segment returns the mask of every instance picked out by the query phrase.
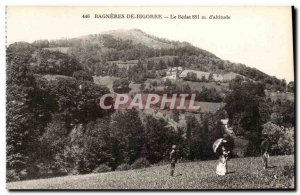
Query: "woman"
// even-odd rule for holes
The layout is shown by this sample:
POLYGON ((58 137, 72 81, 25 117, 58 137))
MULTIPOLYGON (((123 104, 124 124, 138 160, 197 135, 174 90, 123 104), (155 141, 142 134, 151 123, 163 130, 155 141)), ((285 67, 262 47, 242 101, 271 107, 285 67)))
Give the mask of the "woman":
POLYGON ((222 150, 222 154, 220 156, 219 160, 219 164, 217 165, 216 172, 219 175, 225 175, 227 171, 227 164, 228 154, 230 153, 228 150, 228 153, 223 145, 221 149, 222 150))
POLYGON ((262 156, 262 158, 264 165, 264 169, 268 169, 268 165, 269 153, 266 151, 265 151, 262 156))

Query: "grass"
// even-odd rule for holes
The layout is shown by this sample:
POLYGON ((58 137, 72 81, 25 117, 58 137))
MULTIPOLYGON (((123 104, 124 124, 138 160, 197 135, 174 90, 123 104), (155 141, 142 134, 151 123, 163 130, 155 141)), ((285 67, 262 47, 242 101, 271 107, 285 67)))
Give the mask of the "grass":
POLYGON ((176 164, 175 177, 169 177, 169 165, 155 166, 149 168, 134 170, 94 174, 71 176, 59 177, 55 178, 7 183, 7 189, 275 189, 294 189, 294 156, 278 156, 270 158, 270 168, 263 170, 261 158, 257 157, 240 158, 232 159, 228 162, 228 168, 229 174, 222 176, 215 175, 215 170, 218 160, 181 163, 176 164))
POLYGON ((182 81, 182 84, 186 84, 185 83, 189 85, 191 89, 195 90, 202 91, 202 87, 210 88, 214 88, 218 91, 227 91, 229 88, 229 83, 222 83, 219 85, 216 84, 216 82, 198 82, 186 81, 182 81))
POLYGON ((113 87, 113 82, 118 79, 119 79, 118 77, 108 76, 93 76, 94 82, 94 83, 99 85, 103 85, 109 88, 111 92, 112 90, 113 92, 112 85, 113 87))
POLYGON ((286 92, 274 92, 265 90, 265 92, 266 98, 270 98, 273 102, 277 101, 278 99, 282 101, 284 101, 288 100, 292 102, 294 102, 294 93, 286 92))
POLYGON ((68 54, 68 50, 71 48, 69 47, 53 47, 49 48, 43 48, 50 51, 58 51, 66 54, 67 52, 68 54))

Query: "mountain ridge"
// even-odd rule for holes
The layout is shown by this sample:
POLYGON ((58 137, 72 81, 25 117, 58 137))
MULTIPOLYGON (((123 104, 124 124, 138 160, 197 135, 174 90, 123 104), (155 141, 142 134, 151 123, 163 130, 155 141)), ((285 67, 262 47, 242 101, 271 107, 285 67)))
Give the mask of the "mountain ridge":
MULTIPOLYGON (((42 48, 50 51, 49 54, 56 51, 64 53, 79 61, 84 67, 94 75, 103 75, 103 71, 107 73, 103 68, 108 68, 108 62, 117 61, 127 61, 136 60, 143 64, 147 64, 152 63, 149 70, 153 68, 153 58, 157 57, 174 56, 165 60, 154 61, 156 70, 161 70, 167 67, 180 66, 189 69, 202 71, 219 74, 220 73, 233 72, 242 75, 255 81, 260 81, 269 86, 276 85, 276 87, 266 87, 276 90, 283 90, 286 85, 285 81, 269 75, 255 68, 252 68, 240 63, 234 63, 227 60, 220 59, 214 54, 198 47, 192 45, 191 43, 167 40, 149 34, 139 29, 118 29, 107 31, 96 34, 92 34, 70 39, 44 40, 39 40, 32 43, 35 48, 42 48)), ((12 44, 17 46, 17 44, 12 44)))
POLYGON ((72 39, 82 39, 86 40, 91 39, 97 39, 102 38, 106 36, 109 36, 113 38, 118 39, 125 41, 130 41, 134 45, 139 45, 139 44, 143 45, 152 49, 165 49, 163 50, 172 49, 176 49, 186 47, 192 47, 195 49, 200 50, 208 55, 217 58, 219 58, 214 54, 201 48, 197 47, 192 44, 188 42, 183 41, 183 42, 173 40, 169 40, 165 38, 161 38, 154 35, 149 34, 145 32, 140 29, 134 28, 131 29, 118 29, 106 31, 94 34, 86 35, 78 37, 72 39))

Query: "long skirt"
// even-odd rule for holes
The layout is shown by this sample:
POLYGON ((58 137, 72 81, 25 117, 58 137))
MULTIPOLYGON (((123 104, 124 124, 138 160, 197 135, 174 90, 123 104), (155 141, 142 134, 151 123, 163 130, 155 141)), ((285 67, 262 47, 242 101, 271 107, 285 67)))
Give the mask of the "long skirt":
POLYGON ((222 163, 223 162, 219 162, 219 164, 217 166, 216 170, 216 174, 221 175, 225 175, 227 170, 226 169, 226 162, 222 163))

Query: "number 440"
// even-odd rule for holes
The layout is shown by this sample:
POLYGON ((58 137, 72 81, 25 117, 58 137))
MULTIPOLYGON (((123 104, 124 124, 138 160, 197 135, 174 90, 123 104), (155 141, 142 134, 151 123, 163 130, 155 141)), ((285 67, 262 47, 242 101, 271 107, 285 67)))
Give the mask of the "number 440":
POLYGON ((82 18, 90 18, 90 14, 84 14, 83 13, 82 18))

